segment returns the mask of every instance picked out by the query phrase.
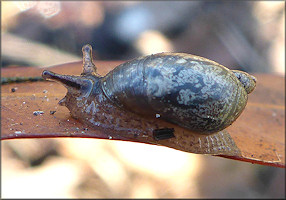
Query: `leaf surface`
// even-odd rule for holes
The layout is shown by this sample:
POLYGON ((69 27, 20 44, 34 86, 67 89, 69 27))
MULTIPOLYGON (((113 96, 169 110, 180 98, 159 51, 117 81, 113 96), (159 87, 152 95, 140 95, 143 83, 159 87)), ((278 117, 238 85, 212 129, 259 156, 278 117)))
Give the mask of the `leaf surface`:
MULTIPOLYGON (((65 137, 84 137, 108 139, 109 135, 103 131, 91 129, 70 116, 69 110, 65 107, 58 105, 58 101, 66 95, 66 89, 61 85, 55 82, 44 81, 40 82, 35 82, 13 83, 1 86, 1 139, 32 138, 65 137), (32 114, 36 111, 43 111, 43 114, 32 114), (12 88, 16 88, 16 92, 12 92, 12 88)), ((248 103, 244 111, 241 115, 227 130, 240 150, 242 154, 241 156, 220 156, 233 159, 265 165, 281 167, 285 167, 285 98, 284 87, 285 77, 271 74, 254 74, 258 80, 256 89, 249 96, 248 103)), ((48 68, 22 67, 14 67, 1 69, 2 77, 25 76, 41 76, 42 70, 47 69, 60 74, 79 75, 82 69, 82 62, 69 63, 48 68)), ((99 74, 104 75, 123 61, 95 61, 99 74)), ((126 138, 118 136, 115 140, 131 140, 126 138)))

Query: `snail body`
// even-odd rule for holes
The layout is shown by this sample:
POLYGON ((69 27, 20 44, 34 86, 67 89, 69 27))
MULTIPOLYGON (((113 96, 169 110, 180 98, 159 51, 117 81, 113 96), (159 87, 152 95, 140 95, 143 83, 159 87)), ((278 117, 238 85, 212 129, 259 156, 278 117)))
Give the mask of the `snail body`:
POLYGON ((96 73, 96 68, 92 61, 90 45, 84 45, 83 50, 83 73, 79 76, 60 75, 49 71, 42 72, 43 78, 58 81, 65 85, 68 90, 67 94, 59 103, 69 108, 73 117, 77 118, 87 124, 112 131, 118 134, 124 134, 128 137, 146 140, 150 137, 149 143, 164 143, 164 140, 157 142, 161 139, 169 139, 171 147, 187 151, 196 148, 196 152, 216 154, 226 151, 226 147, 236 147, 230 136, 222 130, 231 125, 239 116, 246 106, 248 94, 255 88, 256 78, 244 72, 229 69, 213 61, 197 56, 181 53, 161 53, 137 58, 118 66, 104 77, 96 73), (208 147, 203 150, 202 146, 208 147))

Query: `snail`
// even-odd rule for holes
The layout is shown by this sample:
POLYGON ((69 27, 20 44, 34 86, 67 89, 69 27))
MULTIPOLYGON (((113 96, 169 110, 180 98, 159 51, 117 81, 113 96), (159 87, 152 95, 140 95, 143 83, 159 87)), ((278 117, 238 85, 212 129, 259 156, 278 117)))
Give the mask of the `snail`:
POLYGON ((104 76, 99 75, 92 59, 92 48, 89 44, 82 47, 83 57, 83 71, 80 76, 58 74, 45 70, 41 73, 44 80, 52 80, 62 83, 68 91, 65 97, 59 101, 59 105, 66 106, 70 111, 72 116, 86 124, 106 131, 114 135, 121 134, 136 141, 145 141, 156 144, 160 144, 186 151, 210 154, 228 154, 233 155, 239 151, 229 134, 225 131, 242 113, 247 103, 248 94, 252 92, 256 85, 256 78, 248 73, 236 70, 231 70, 215 62, 205 58, 184 53, 160 53, 140 57, 121 64, 104 76))

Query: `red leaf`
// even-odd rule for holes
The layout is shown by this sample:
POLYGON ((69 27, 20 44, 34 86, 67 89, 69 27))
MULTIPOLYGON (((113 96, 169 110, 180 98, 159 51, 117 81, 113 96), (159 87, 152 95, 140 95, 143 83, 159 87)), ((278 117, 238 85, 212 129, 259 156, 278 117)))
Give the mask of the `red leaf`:
MULTIPOLYGON (((1 127, 2 139, 31 138, 64 137, 87 137, 108 139, 109 135, 103 131, 87 127, 75 119, 71 117, 68 109, 58 105, 58 101, 65 96, 66 90, 63 86, 54 82, 39 82, 14 83, 6 85, 2 85, 1 110, 1 127), (45 112, 36 116, 32 113, 36 110, 45 112), (14 92, 10 91, 13 87, 18 89, 14 92), (49 113, 56 110, 54 114, 49 113)), ((261 74, 255 74, 258 80, 257 86, 253 93, 250 94, 248 103, 242 115, 227 130, 241 152, 241 155, 234 156, 220 155, 220 156, 254 163, 281 167, 285 167, 285 125, 284 84, 285 78, 277 75, 261 74)), ((44 69, 27 67, 13 67, 9 68, 1 69, 2 77, 17 76, 40 76, 44 69)), ((81 62, 69 63, 63 65, 55 66, 49 69, 56 73, 74 75, 79 75, 82 69, 81 62)), ((98 68, 98 73, 103 75, 122 62, 102 62, 94 62, 98 68)), ((120 135, 112 139, 129 141, 130 139, 120 135)), ((168 144, 168 142, 161 142, 161 145, 165 145, 173 148, 180 149, 173 145, 168 144)), ((137 142, 143 142, 145 141, 131 140, 137 142)), ((147 139, 145 143, 151 143, 147 139)))

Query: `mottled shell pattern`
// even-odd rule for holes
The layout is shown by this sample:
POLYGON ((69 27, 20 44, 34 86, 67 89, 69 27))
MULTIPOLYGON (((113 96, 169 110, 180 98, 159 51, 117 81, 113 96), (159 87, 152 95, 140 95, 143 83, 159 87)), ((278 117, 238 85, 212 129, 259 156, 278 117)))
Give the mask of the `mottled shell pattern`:
MULTIPOLYGON (((139 58, 120 65, 102 78, 103 90, 107 97, 118 106, 143 115, 154 116, 159 115, 163 119, 198 133, 213 133, 224 129, 233 123, 239 117, 246 105, 247 101, 247 92, 242 84, 236 75, 242 74, 238 71, 235 73, 223 66, 210 60, 200 57, 182 53, 161 53, 139 58)), ((255 85, 254 79, 250 79, 247 83, 252 81, 255 85)))
MULTIPOLYGON (((130 111, 144 117, 153 118, 159 118, 199 134, 211 134, 222 130, 231 125, 240 115, 246 106, 248 95, 255 87, 256 79, 247 73, 235 70, 230 70, 223 66, 211 60, 197 56, 183 53, 160 53, 138 58, 122 64, 118 66, 103 77, 96 73, 96 68, 92 61, 90 44, 83 47, 84 61, 84 70, 81 76, 76 76, 58 75, 49 71, 43 71, 43 78, 59 81, 64 84, 68 88, 68 92, 65 98, 59 102, 62 105, 66 105, 70 109, 73 116, 79 119, 80 111, 74 111, 77 109, 89 109, 90 112, 95 112, 101 105, 93 103, 89 108, 79 105, 87 102, 89 97, 107 99, 112 104, 121 109, 130 111), (84 98, 86 102, 77 101, 84 98), (73 106, 67 105, 67 102, 74 104, 73 106)), ((95 123, 101 119, 92 118, 95 123)))

